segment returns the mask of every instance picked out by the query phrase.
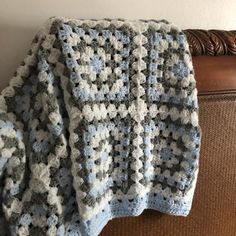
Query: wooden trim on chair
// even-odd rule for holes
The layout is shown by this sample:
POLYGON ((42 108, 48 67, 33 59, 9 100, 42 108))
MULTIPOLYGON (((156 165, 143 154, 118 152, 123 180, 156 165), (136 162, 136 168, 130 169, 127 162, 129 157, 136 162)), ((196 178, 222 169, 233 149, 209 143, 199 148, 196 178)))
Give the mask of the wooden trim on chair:
POLYGON ((213 30, 191 29, 187 29, 183 31, 186 34, 189 45, 190 50, 193 58, 193 63, 197 85, 199 95, 225 93, 229 93, 236 92, 236 30, 229 31, 221 30, 213 30))
POLYGON ((190 49, 192 56, 200 56, 206 55, 210 56, 229 55, 236 55, 236 30, 229 31, 221 30, 212 30, 192 29, 188 29, 184 30, 184 32, 187 37, 190 49))

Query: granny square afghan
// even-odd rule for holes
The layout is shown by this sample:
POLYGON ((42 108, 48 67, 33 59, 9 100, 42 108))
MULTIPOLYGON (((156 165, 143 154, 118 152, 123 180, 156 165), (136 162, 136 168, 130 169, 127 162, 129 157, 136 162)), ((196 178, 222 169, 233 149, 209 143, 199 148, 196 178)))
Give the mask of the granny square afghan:
POLYGON ((140 215, 144 209, 152 209, 172 215, 187 216, 191 208, 198 174, 201 133, 201 129, 198 122, 198 105, 196 84, 189 47, 185 35, 177 26, 164 20, 134 20, 112 19, 95 20, 73 19, 61 17, 52 17, 46 21, 35 36, 28 54, 0 95, 0 176, 2 215, 1 222, 6 235, 90 236, 97 236, 109 220, 118 217, 140 215))

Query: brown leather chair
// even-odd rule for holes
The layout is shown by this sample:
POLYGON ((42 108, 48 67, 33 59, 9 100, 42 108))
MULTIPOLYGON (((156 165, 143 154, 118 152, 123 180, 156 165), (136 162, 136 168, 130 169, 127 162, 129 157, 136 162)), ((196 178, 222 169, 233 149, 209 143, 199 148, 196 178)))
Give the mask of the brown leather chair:
POLYGON ((146 210, 139 216, 118 218, 111 220, 103 230, 101 236, 178 236, 236 236, 236 31, 221 31, 213 30, 209 31, 199 30, 185 30, 192 54, 199 96, 199 113, 200 123, 202 130, 202 138, 199 169, 199 173, 192 206, 190 213, 187 217, 173 216, 152 210, 146 210))

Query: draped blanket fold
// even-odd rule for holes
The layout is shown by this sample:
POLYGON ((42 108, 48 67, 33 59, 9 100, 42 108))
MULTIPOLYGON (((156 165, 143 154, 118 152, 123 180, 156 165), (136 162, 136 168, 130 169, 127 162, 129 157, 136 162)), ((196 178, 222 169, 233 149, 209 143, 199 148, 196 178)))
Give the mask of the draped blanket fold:
POLYGON ((154 209, 161 212, 178 216, 187 216, 191 208, 198 174, 201 133, 201 129, 198 122, 198 104, 196 84, 189 46, 182 30, 165 20, 134 20, 112 19, 90 20, 53 17, 46 21, 35 36, 28 54, 18 68, 7 86, 2 90, 0 98, 0 194, 2 235, 49 235, 55 236, 98 235, 109 220, 118 217, 140 215, 144 209, 154 209))

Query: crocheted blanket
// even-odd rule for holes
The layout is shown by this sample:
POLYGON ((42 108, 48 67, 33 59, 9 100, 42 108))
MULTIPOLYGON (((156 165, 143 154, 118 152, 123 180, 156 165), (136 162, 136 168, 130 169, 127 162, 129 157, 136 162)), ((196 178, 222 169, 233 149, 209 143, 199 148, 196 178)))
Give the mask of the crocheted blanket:
POLYGON ((190 212, 198 174, 201 131, 198 121, 198 105, 196 84, 189 47, 185 35, 177 26, 164 20, 124 20, 120 19, 86 20, 52 17, 40 28, 33 41, 29 52, 6 87, 2 90, 0 98, 0 162, 2 219, 2 223, 7 235, 48 235, 53 236, 98 235, 110 219, 123 216, 136 216, 141 214, 144 209, 152 209, 172 215, 187 216, 190 212))

